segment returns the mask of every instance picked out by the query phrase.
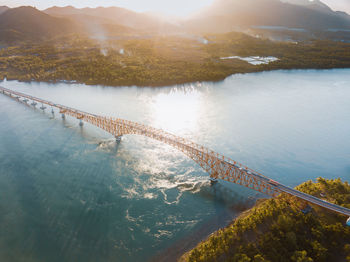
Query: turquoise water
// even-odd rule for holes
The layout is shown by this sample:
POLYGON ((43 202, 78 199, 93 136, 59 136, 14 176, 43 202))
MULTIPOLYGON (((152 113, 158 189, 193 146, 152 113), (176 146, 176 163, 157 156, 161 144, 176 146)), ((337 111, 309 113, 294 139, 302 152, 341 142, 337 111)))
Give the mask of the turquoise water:
MULTIPOLYGON (((48 109, 44 112, 21 104, 0 94, 0 261, 128 261, 167 260, 182 252, 216 228, 223 225, 250 204, 251 200, 263 195, 223 181, 211 187, 206 173, 190 159, 168 146, 146 138, 126 135, 118 145, 110 135, 87 124, 80 128, 77 120, 69 118, 62 120, 57 111, 53 116, 48 109)), ((76 84, 20 83, 16 81, 1 82, 2 86, 96 114, 119 117, 151 125, 190 139, 243 163, 289 186, 294 186, 306 180, 320 177, 350 179, 350 69, 338 70, 322 70, 279 71, 232 76, 220 83, 201 83, 161 88, 148 88, 126 87, 116 88, 76 84)))

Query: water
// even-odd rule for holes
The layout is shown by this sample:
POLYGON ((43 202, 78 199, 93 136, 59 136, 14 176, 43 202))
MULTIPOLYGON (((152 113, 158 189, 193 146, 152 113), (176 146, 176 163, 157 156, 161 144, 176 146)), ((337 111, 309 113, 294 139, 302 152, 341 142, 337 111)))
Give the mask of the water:
MULTIPOLYGON (((129 261, 166 260, 184 251, 215 228, 224 224, 250 204, 250 199, 263 196, 253 191, 223 181, 211 187, 208 181, 208 175, 195 163, 170 147, 150 139, 137 136, 125 136, 119 146, 110 135, 87 124, 81 129, 77 120, 69 118, 63 121, 57 111, 53 118, 48 108, 44 114, 40 109, 33 109, 0 94, 0 261, 129 261)), ((279 71, 231 76, 222 82, 157 88, 122 87, 116 88, 76 84, 20 83, 16 81, 2 82, 2 86, 96 114, 119 117, 151 125, 190 139, 243 163, 286 185, 295 186, 304 181, 322 176, 328 178, 340 178, 350 181, 350 69, 339 70, 323 70, 279 71)))
POLYGON ((279 59, 275 57, 271 56, 266 57, 254 56, 246 57, 234 56, 231 56, 227 57, 223 57, 219 58, 222 60, 233 59, 240 59, 240 60, 248 62, 250 64, 255 65, 268 64, 272 62, 278 61, 279 59))
POLYGON ((253 26, 253 28, 267 30, 285 31, 289 31, 302 32, 307 32, 307 30, 303 28, 293 28, 281 26, 253 26))

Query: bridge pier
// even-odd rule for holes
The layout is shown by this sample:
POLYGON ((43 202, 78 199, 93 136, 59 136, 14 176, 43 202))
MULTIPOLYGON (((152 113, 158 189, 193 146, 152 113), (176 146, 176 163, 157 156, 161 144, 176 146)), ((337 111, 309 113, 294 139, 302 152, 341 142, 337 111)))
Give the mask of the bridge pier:
POLYGON ((39 108, 44 111, 46 108, 42 103, 42 106, 39 108))
POLYGON ((29 100, 28 99, 24 99, 23 102, 27 104, 27 103, 29 100))
POLYGON ((121 142, 122 138, 122 136, 116 136, 115 139, 116 137, 116 142, 121 142))
POLYGON ((62 119, 65 119, 65 116, 66 110, 62 109, 61 108, 59 112, 61 115, 62 119))
POLYGON ((79 125, 81 128, 84 124, 81 118, 80 120, 79 125))
POLYGON ((30 104, 34 107, 36 107, 37 103, 34 101, 30 104))
POLYGON ((51 113, 54 114, 54 110, 55 109, 51 108, 51 113))
POLYGON ((218 183, 218 179, 210 177, 210 180, 209 178, 211 186, 215 185, 214 184, 218 183))

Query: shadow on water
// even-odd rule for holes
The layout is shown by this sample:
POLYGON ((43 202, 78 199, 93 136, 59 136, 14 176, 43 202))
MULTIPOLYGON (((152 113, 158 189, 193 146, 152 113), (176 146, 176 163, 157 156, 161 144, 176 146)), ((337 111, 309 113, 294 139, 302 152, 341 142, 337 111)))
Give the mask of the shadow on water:
POLYGON ((209 199, 215 204, 216 214, 208 220, 199 225, 189 234, 185 237, 179 239, 172 245, 149 260, 152 262, 176 262, 182 255, 195 247, 199 243, 209 237, 209 235, 221 228, 228 226, 232 221, 244 211, 249 209, 255 204, 255 199, 251 197, 247 198, 239 194, 232 189, 227 187, 219 183, 213 184, 202 188, 199 194, 202 198, 209 199), (227 208, 222 208, 223 205, 227 208))

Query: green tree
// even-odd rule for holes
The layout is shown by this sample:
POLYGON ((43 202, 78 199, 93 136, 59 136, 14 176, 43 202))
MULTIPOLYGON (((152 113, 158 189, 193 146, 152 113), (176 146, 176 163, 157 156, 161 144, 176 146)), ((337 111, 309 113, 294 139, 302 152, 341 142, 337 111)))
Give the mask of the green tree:
POLYGON ((233 261, 238 262, 249 262, 252 260, 245 254, 236 254, 234 257, 233 261))
POLYGON ((313 262, 313 259, 307 256, 307 251, 303 250, 304 251, 295 251, 291 258, 292 261, 299 262, 313 262))
POLYGON ((253 261, 254 262, 269 262, 269 260, 266 260, 262 255, 258 254, 259 255, 255 255, 253 261))

